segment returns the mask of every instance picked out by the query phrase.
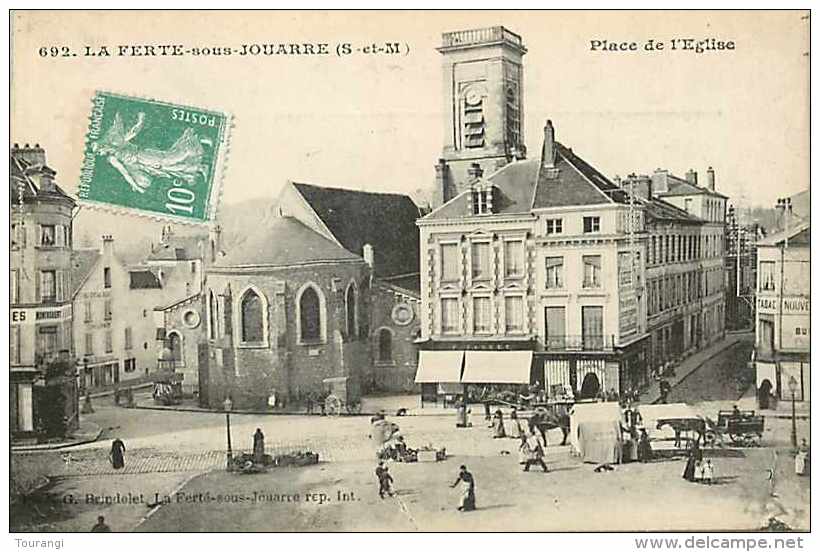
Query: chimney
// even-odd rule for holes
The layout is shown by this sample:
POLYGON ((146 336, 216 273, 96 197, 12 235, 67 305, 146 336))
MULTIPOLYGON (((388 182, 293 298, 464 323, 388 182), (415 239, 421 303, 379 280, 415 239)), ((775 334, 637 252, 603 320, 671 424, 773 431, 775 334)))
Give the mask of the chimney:
POLYGON ((653 196, 653 192, 652 179, 646 175, 636 175, 633 173, 628 176, 620 185, 628 194, 632 185, 636 197, 640 197, 646 199, 651 200, 653 196))
POLYGON ((46 161, 44 149, 38 144, 34 144, 33 148, 30 144, 26 144, 22 147, 16 142, 11 150, 11 155, 25 160, 28 164, 33 166, 40 165, 45 165, 46 161))
POLYGON ((102 241, 102 251, 103 259, 106 265, 106 266, 110 266, 111 260, 113 259, 114 251, 114 240, 112 235, 104 235, 101 237, 102 241))
POLYGON ((698 177, 697 172, 692 169, 689 169, 686 173, 686 181, 691 184, 693 185, 697 185, 698 181, 698 177))
MULTIPOLYGON (((211 262, 215 262, 216 256, 222 252, 222 243, 221 245, 222 230, 221 225, 217 224, 209 229, 210 239, 210 258, 211 262)), ((280 210, 281 213, 281 207, 280 210)))
POLYGON ((432 206, 435 208, 440 206, 452 199, 455 195, 451 182, 447 163, 445 159, 439 159, 435 166, 436 178, 433 201, 434 205, 432 206))
POLYGON ((547 120, 544 130, 544 137, 542 157, 542 167, 553 168, 555 165, 556 156, 555 137, 555 131, 551 120, 547 120))
POLYGON ((658 168, 654 172, 651 178, 651 183, 653 192, 660 194, 665 193, 669 191, 668 184, 668 170, 658 168))
POLYGON ((40 177, 39 182, 40 190, 44 192, 56 192, 56 185, 54 181, 54 177, 56 176, 56 172, 52 169, 46 166, 42 166, 40 170, 40 177))
POLYGON ((707 170, 707 188, 712 191, 715 191, 715 171, 710 165, 707 170))
POLYGON ((479 180, 483 175, 483 170, 479 163, 472 163, 468 169, 467 173, 471 181, 479 180))
POLYGON ((365 261, 371 268, 371 270, 374 270, 375 266, 374 254, 374 250, 372 244, 366 243, 363 247, 363 256, 365 261))

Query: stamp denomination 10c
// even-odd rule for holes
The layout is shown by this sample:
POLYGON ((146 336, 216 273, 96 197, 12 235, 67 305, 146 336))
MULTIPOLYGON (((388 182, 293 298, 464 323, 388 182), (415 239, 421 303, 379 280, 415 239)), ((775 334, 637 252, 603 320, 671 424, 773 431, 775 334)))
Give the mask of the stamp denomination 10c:
POLYGON ((98 91, 94 96, 80 177, 79 197, 81 202, 94 206, 137 213, 191 223, 206 222, 214 218, 218 201, 228 144, 230 117, 226 113, 98 91))

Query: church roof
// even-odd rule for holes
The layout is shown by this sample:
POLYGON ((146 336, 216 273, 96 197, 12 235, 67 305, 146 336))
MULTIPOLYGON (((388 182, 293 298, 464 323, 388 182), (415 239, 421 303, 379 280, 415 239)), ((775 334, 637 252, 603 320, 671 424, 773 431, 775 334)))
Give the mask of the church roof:
POLYGON ((308 263, 326 262, 363 261, 361 256, 354 254, 313 230, 294 217, 286 216, 270 217, 261 222, 258 231, 243 243, 231 249, 225 256, 218 259, 215 265, 219 267, 267 266, 274 267, 288 267, 308 263))
POLYGON ((293 186, 309 205, 340 244, 348 251, 360 257, 363 255, 363 245, 370 244, 374 250, 375 276, 384 277, 419 272, 419 235, 415 222, 420 216, 419 209, 408 196, 392 193, 379 193, 319 186, 294 182, 293 186))

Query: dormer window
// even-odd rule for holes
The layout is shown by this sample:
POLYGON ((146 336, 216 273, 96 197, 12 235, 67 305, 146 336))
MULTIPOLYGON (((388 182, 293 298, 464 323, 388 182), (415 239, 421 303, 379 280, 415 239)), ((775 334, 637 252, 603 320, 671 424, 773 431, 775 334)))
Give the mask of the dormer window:
POLYGON ((492 190, 492 186, 485 187, 474 187, 472 191, 472 199, 473 207, 472 211, 474 215, 492 214, 492 201, 493 197, 492 190))

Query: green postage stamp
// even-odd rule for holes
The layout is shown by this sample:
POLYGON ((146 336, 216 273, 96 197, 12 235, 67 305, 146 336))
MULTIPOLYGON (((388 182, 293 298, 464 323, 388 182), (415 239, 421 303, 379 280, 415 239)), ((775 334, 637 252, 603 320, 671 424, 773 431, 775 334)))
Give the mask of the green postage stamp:
POLYGON ((80 177, 79 197, 82 202, 94 206, 127 211, 189 223, 204 223, 215 218, 228 146, 230 118, 227 114, 209 110, 99 91, 94 96, 80 177))

